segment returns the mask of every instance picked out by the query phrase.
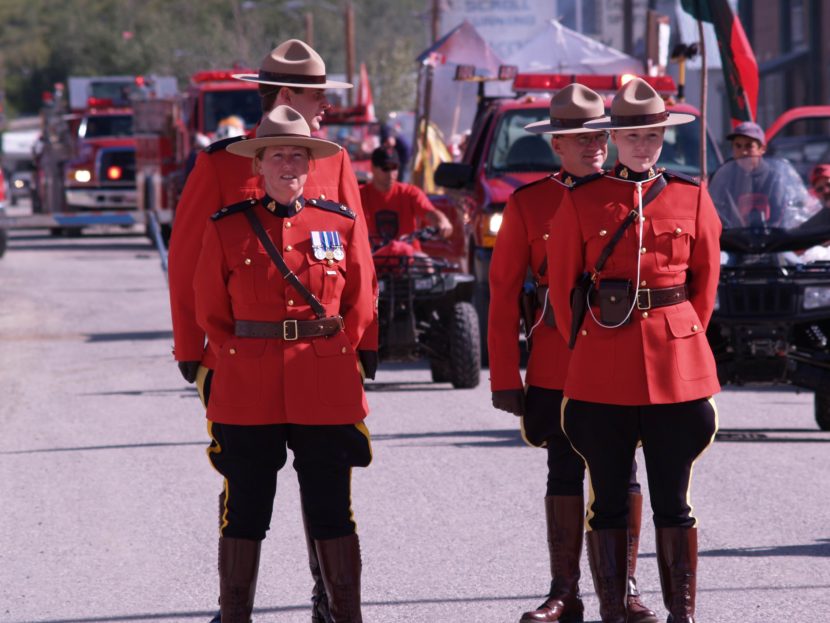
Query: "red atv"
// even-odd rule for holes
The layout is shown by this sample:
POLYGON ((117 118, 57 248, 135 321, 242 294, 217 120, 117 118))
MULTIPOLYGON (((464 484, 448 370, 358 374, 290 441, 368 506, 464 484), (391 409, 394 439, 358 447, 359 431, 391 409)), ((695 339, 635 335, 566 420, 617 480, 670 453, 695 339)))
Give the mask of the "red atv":
POLYGON ((379 286, 379 356, 382 361, 411 361, 428 357, 433 382, 450 382, 456 388, 473 388, 479 384, 481 365, 480 340, 478 318, 472 303, 474 276, 462 272, 459 264, 446 259, 445 241, 438 239, 434 228, 426 228, 398 237, 398 217, 394 211, 381 211, 376 216, 379 235, 372 239, 374 260, 379 286))

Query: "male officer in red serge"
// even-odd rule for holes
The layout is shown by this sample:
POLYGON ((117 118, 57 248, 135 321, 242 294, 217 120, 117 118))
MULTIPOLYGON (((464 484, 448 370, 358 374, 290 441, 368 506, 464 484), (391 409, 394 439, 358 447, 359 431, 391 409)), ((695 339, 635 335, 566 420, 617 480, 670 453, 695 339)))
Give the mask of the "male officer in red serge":
MULTIPOLYGON (((550 119, 525 126, 532 134, 552 134, 551 146, 562 162, 561 171, 517 189, 508 202, 495 247, 490 270, 490 300, 488 342, 493 406, 522 417, 523 436, 531 445, 547 447, 548 474, 545 504, 552 580, 548 598, 536 610, 524 613, 520 623, 582 621, 583 605, 579 594, 580 558, 583 536, 584 501, 583 496, 584 462, 574 450, 560 428, 559 412, 570 353, 556 323, 547 299, 548 261, 557 262, 556 255, 546 258, 545 242, 548 238, 548 227, 565 193, 601 176, 607 153, 608 132, 584 130, 583 123, 604 116, 603 100, 599 95, 581 84, 574 83, 558 92, 550 102, 550 119), (518 345, 520 314, 518 303, 528 269, 532 272, 536 288, 531 294, 536 313, 524 313, 525 331, 531 345, 524 390, 520 370, 518 345)), ((642 498, 633 462, 629 487, 630 589, 627 599, 628 620, 632 623, 657 623, 656 615, 640 601, 634 578, 639 539, 642 498)))
MULTIPOLYGON (((208 371, 216 367, 215 357, 205 345, 205 333, 196 323, 193 284, 196 262, 200 252, 205 227, 211 215, 224 207, 256 196, 258 178, 253 175, 250 160, 228 153, 225 148, 244 137, 235 137, 212 144, 200 155, 189 177, 178 205, 170 243, 169 266, 169 281, 174 340, 174 356, 186 381, 196 383, 204 404, 206 398, 203 385, 208 371)), ((293 39, 280 44, 262 60, 258 74, 242 74, 234 76, 241 80, 258 83, 263 115, 278 105, 289 105, 303 115, 312 131, 318 130, 323 116, 330 106, 325 93, 326 88, 351 88, 352 84, 327 80, 324 60, 303 41, 293 39)), ((342 150, 339 154, 316 163, 305 186, 306 195, 341 202, 357 213, 357 228, 367 231, 361 208, 359 189, 346 151, 342 150)), ((326 621, 327 606, 314 548, 309 545, 310 566, 315 582, 312 621, 326 621)), ((377 362, 377 327, 375 322, 361 341, 359 355, 366 376, 373 378, 377 362)))

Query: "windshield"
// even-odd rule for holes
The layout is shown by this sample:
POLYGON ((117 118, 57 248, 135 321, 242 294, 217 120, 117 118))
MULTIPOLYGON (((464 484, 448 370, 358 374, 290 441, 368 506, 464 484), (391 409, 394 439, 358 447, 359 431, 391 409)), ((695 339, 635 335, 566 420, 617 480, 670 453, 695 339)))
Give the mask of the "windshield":
MULTIPOLYGON (((801 251, 830 239, 830 209, 822 207, 817 198, 809 192, 795 168, 786 159, 764 156, 728 160, 713 175, 710 181, 709 191, 723 225, 722 247, 727 250, 747 252, 780 251, 801 251)), ((812 254, 805 259, 801 253, 789 259, 794 262, 812 261, 810 257, 821 258, 812 254)))
POLYGON ((772 138, 767 147, 767 152, 771 155, 789 160, 806 182, 810 172, 816 164, 830 162, 830 117, 819 118, 799 119, 789 123, 772 138))
POLYGON ((114 137, 115 136, 133 136, 133 119, 132 115, 96 115, 85 118, 79 128, 78 133, 81 138, 114 137))
POLYGON ((375 123, 350 124, 324 123, 318 131, 314 132, 315 136, 337 143, 348 151, 351 161, 369 160, 373 150, 380 146, 379 133, 379 124, 375 123))
POLYGON ((202 131, 207 134, 212 134, 216 131, 220 121, 231 116, 239 116, 244 120, 246 131, 255 127, 262 115, 260 100, 258 90, 248 89, 238 90, 210 91, 204 94, 204 126, 202 131))
MULTIPOLYGON (((488 163, 490 175, 496 175, 512 172, 546 172, 560 168, 562 162, 550 147, 550 135, 530 135, 523 127, 529 123, 548 119, 549 108, 534 108, 508 112, 501 119, 496 129, 488 163)), ((679 172, 694 175, 700 175, 700 120, 696 119, 692 123, 666 127, 663 148, 657 165, 679 172)), ((712 172, 719 164, 718 155, 712 141, 707 140, 707 169, 712 172)), ((608 141, 608 155, 605 166, 609 167, 616 161, 617 153, 613 140, 608 141)))

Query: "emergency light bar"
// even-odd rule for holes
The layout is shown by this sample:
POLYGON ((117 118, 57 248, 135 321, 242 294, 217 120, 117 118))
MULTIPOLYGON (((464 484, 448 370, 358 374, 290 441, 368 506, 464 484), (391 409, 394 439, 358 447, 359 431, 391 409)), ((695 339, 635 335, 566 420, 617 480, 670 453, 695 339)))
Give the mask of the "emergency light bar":
POLYGON ((497 76, 493 77, 487 76, 476 76, 476 67, 473 65, 457 65, 454 81, 473 81, 477 82, 498 81, 504 81, 513 80, 518 74, 518 66, 512 65, 501 65, 498 67, 497 76))
POLYGON ((615 91, 635 77, 639 77, 645 81, 661 94, 674 94, 677 90, 673 78, 669 76, 636 76, 632 74, 610 75, 579 75, 529 73, 515 75, 513 90, 519 93, 546 91, 558 91, 570 84, 576 82, 596 91, 615 91))
POLYGON ((114 106, 114 102, 112 98, 106 98, 88 97, 87 104, 88 108, 105 108, 114 106))
POLYGON ((195 73, 191 78, 191 83, 200 83, 213 81, 232 80, 233 74, 254 73, 258 72, 250 69, 238 69, 236 70, 208 70, 195 73))

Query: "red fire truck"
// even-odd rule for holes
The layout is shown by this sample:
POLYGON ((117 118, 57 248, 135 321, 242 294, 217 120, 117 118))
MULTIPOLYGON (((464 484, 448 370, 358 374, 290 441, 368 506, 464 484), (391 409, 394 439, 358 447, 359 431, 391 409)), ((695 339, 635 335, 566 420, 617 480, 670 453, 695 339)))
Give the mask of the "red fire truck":
POLYGON ((176 204, 201 142, 207 144, 214 138, 222 120, 234 115, 242 119, 246 130, 254 129, 261 116, 261 106, 256 84, 233 79, 232 74, 252 71, 238 68, 233 70, 213 70, 199 72, 193 75, 185 92, 174 97, 161 98, 151 97, 136 98, 133 102, 135 119, 137 204, 159 222, 163 238, 169 236, 176 204))
MULTIPOLYGON (((474 302, 480 320, 483 358, 486 350, 489 291, 488 275, 493 248, 502 218, 502 212, 511 193, 519 187, 558 170, 560 164, 546 137, 527 133, 523 126, 549 117, 550 95, 575 80, 607 96, 606 107, 610 107, 611 96, 631 75, 591 75, 515 74, 505 67, 499 73, 505 76, 513 75, 514 97, 484 97, 484 80, 475 76, 475 68, 463 66, 458 69, 457 79, 479 82, 479 107, 461 163, 442 163, 436 170, 435 182, 447 190, 447 195, 432 197, 433 202, 447 212, 458 211, 465 223, 467 268, 476 278, 474 302)), ((688 124, 667 128, 659 165, 694 175, 700 172, 700 120, 688 124)), ((677 89, 671 76, 645 77, 666 99, 669 110, 700 115, 691 105, 672 102, 677 89)), ((713 171, 722 159, 714 142, 710 136, 707 142, 708 171, 713 171)), ((608 163, 614 162, 616 155, 613 144, 609 142, 608 163)))
POLYGON ((33 191, 33 216, 13 219, 12 227, 48 227, 53 234, 65 233, 78 234, 87 225, 108 225, 131 226, 143 221, 137 210, 135 190, 135 152, 130 101, 135 93, 147 89, 163 94, 175 91, 175 78, 145 78, 128 76, 105 76, 101 77, 70 77, 68 101, 62 84, 56 85, 55 91, 45 94, 42 112, 41 136, 35 145, 33 191))

